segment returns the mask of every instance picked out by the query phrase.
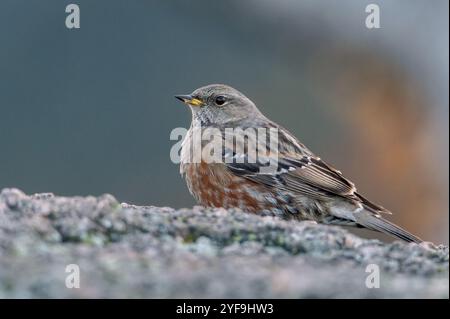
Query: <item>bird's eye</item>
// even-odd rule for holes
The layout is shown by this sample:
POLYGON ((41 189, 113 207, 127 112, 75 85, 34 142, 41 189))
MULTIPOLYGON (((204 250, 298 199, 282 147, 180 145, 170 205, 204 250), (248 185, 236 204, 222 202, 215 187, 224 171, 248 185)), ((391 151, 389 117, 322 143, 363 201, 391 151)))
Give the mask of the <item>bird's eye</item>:
POLYGON ((218 96, 215 99, 215 101, 216 105, 220 105, 219 106, 224 104, 226 101, 226 100, 225 96, 218 96))

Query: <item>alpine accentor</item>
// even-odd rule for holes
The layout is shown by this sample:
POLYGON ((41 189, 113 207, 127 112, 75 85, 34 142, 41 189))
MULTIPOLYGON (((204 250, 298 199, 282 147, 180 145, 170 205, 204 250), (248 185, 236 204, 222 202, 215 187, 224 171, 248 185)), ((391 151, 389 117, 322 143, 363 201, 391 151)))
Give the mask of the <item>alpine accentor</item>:
POLYGON ((201 205, 210 207, 239 208, 245 211, 266 215, 276 215, 287 219, 310 220, 326 224, 358 226, 389 234, 410 242, 423 242, 419 238, 383 218, 380 214, 391 214, 388 210, 371 202, 358 193, 353 183, 344 177, 342 173, 323 161, 301 143, 284 128, 265 117, 251 100, 238 91, 226 85, 214 84, 197 89, 191 95, 178 95, 177 98, 189 105, 192 111, 192 121, 191 126, 182 144, 180 172, 185 177, 189 190, 201 205), (200 147, 196 147, 196 131, 200 131, 200 147), (215 150, 218 143, 220 148, 211 161, 211 150, 215 150), (271 134, 275 134, 275 143, 269 142, 271 134), (207 131, 209 138, 204 138, 203 132, 207 131), (240 133, 244 138, 239 138, 240 133))

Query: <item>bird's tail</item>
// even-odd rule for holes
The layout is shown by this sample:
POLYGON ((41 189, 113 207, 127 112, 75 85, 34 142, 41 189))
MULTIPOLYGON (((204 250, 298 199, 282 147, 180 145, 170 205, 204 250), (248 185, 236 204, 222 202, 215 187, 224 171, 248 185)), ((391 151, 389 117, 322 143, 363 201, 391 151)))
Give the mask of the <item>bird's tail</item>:
POLYGON ((420 243, 424 241, 398 226, 391 222, 372 212, 367 210, 362 211, 354 214, 355 220, 357 224, 367 228, 373 230, 388 234, 404 240, 408 242, 420 243))

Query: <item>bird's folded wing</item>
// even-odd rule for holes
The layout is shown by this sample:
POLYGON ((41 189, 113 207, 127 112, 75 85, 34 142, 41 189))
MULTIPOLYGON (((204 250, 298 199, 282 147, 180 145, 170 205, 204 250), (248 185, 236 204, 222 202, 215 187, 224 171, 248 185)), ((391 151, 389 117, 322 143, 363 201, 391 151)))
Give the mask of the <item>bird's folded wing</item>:
POLYGON ((381 212, 386 213, 389 212, 382 207, 370 202, 356 192, 355 185, 350 181, 342 176, 341 172, 332 167, 324 162, 320 158, 308 155, 302 155, 295 157, 291 154, 278 154, 269 158, 259 157, 257 161, 250 159, 246 156, 235 154, 234 156, 246 159, 251 162, 238 163, 234 162, 225 164, 235 174, 256 182, 309 197, 319 199, 326 199, 332 197, 339 196, 354 202, 359 202, 375 213, 381 212), (272 171, 267 169, 269 161, 274 168, 272 171))
POLYGON ((303 156, 299 158, 285 157, 276 158, 275 156, 268 157, 258 157, 258 160, 253 160, 247 156, 234 155, 238 158, 244 158, 245 162, 241 163, 235 162, 225 164, 231 171, 236 174, 255 181, 263 183, 269 186, 278 186, 294 192, 305 193, 309 196, 320 197, 331 195, 347 196, 351 195, 355 192, 355 188, 353 184, 342 176, 335 170, 319 159, 308 156, 303 156))

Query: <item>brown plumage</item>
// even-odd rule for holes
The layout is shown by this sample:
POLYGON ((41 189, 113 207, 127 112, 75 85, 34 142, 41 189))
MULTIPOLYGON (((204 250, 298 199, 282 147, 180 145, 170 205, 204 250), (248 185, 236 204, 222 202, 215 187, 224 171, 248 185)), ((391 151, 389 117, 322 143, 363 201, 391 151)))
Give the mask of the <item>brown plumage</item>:
POLYGON ((311 220, 322 223, 363 227, 393 235, 406 241, 421 242, 419 238, 411 234, 383 218, 381 214, 391 214, 388 210, 371 202, 358 193, 354 184, 343 176, 340 172, 316 156, 285 129, 265 117, 250 100, 237 90, 225 85, 211 85, 195 90, 191 95, 176 96, 191 107, 193 117, 190 129, 182 145, 180 171, 185 178, 190 192, 201 205, 212 207, 238 208, 253 213, 264 215, 275 215, 286 219, 311 220), (276 144, 269 146, 271 140, 276 140, 276 144), (232 138, 227 134, 232 130, 232 138))

